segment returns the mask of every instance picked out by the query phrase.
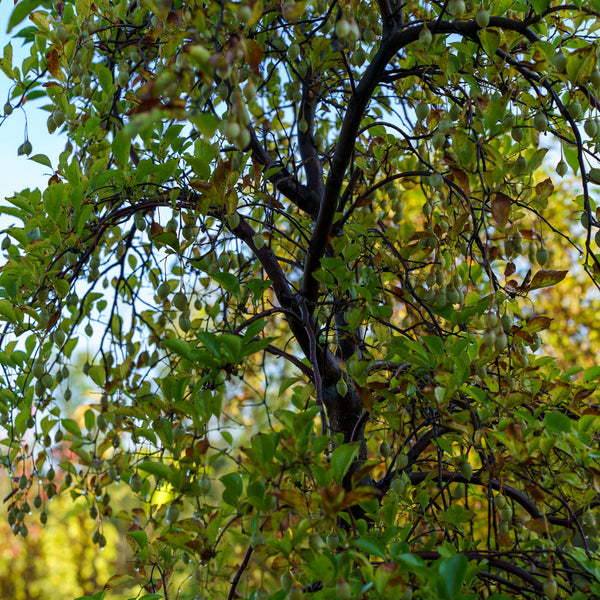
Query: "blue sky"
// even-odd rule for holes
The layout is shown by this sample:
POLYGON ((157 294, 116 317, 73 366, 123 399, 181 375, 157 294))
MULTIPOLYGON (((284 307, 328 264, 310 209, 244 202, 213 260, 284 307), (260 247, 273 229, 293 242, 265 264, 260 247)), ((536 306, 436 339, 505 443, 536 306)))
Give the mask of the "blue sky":
MULTIPOLYGON (((30 141, 33 146, 33 154, 45 154, 49 156, 53 164, 56 165, 58 155, 64 147, 65 140, 60 138, 59 134, 49 135, 46 126, 47 112, 39 109, 43 102, 37 101, 25 105, 25 109, 16 109, 4 122, 0 116, 0 155, 1 159, 0 178, 0 202, 14 193, 28 187, 33 188, 37 187, 44 188, 51 174, 50 169, 29 160, 23 156, 17 156, 17 148, 24 142, 26 114, 30 141)), ((7 33, 7 22, 14 6, 12 0, 0 0, 0 57, 3 53, 3 49, 10 39, 7 33)), ((4 73, 0 71, 0 115, 3 115, 3 107, 9 97, 11 83, 4 73)), ((20 66, 22 59, 30 53, 15 39, 12 43, 13 49, 13 66, 20 66)), ((27 25, 26 21, 14 31, 27 25)))

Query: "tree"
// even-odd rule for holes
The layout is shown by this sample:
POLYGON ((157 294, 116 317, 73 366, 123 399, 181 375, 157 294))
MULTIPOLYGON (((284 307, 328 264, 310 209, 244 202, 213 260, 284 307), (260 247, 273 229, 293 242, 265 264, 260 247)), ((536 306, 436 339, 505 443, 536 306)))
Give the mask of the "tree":
MULTIPOLYGON (((14 221, 3 237, 1 424, 6 432, 2 460, 14 478, 7 511, 14 533, 26 536, 29 501, 46 516, 48 499, 59 492, 88 498, 96 543, 104 546, 103 522, 114 514, 128 521, 138 583, 152 597, 251 598, 590 598, 599 596, 596 512, 599 488, 597 382, 600 368, 565 347, 587 335, 567 322, 571 316, 537 291, 555 286, 561 295, 577 280, 581 294, 593 294, 600 274, 595 186, 599 183, 597 2, 493 1, 478 6, 459 0, 436 3, 280 2, 60 1, 20 0, 8 24, 32 51, 18 68, 7 44, 0 67, 14 82, 3 117, 44 97, 49 129, 69 138, 56 166, 35 151, 35 132, 17 150, 53 170, 46 189, 17 192, 1 211, 14 221), (98 395, 74 417, 68 411, 76 369, 81 369, 98 395), (111 488, 124 480, 139 501, 136 509, 113 506, 111 488), (545 355, 540 333, 547 329, 557 358, 545 355)), ((107 590, 133 576, 115 574, 107 590)))

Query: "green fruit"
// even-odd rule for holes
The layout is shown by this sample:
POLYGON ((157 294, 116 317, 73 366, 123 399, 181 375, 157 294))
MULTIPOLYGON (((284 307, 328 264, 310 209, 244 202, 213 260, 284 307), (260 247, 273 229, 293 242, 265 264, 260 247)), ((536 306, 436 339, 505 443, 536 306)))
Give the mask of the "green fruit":
POLYGON ((441 188, 443 186, 444 182, 443 176, 439 173, 434 173, 429 176, 429 184, 433 187, 437 189, 441 188))
POLYGON ((446 138, 444 134, 440 131, 436 131, 432 137, 432 146, 436 149, 437 149, 441 148, 444 144, 446 140, 446 138))
POLYGON ((302 600, 306 597, 301 587, 293 587, 293 588, 289 590, 287 597, 288 600, 302 600))
POLYGON ((571 102, 567 108, 569 114, 573 119, 577 119, 581 117, 582 115, 582 108, 580 103, 576 100, 572 102, 571 102))
POLYGON ((66 29, 64 26, 60 25, 56 28, 56 35, 58 40, 62 43, 66 42, 68 38, 68 34, 66 29))
POLYGON ((517 142, 521 142, 523 138, 523 132, 521 128, 519 127, 514 127, 511 131, 511 136, 513 140, 517 142))
POLYGON ((496 337, 496 332, 492 329, 487 329, 484 333, 482 339, 483 344, 490 347, 495 345, 496 337))
POLYGON ((366 59, 366 54, 363 49, 358 49, 353 53, 351 58, 352 64, 358 67, 360 67, 365 63, 366 59))
POLYGON ((480 28, 485 28, 489 25, 490 17, 489 12, 484 9, 479 9, 475 16, 475 20, 477 24, 480 28))
POLYGON ((31 154, 32 150, 32 146, 30 142, 27 140, 17 149, 17 153, 20 157, 20 155, 27 155, 31 154))
POLYGON ((233 213, 229 216, 228 221, 228 225, 230 229, 234 229, 238 227, 240 222, 240 218, 238 214, 237 213, 233 213))
POLYGON ((242 128, 237 138, 235 143, 238 149, 242 150, 246 150, 250 144, 251 140, 251 134, 246 128, 242 128))
POLYGON ((186 310, 188 303, 187 298, 185 294, 181 292, 177 292, 174 296, 172 302, 175 307, 176 308, 181 311, 186 310))
POLYGON ((406 468, 408 465, 408 457, 406 453, 402 453, 397 456, 396 463, 396 467, 398 470, 402 470, 406 468))
POLYGON ((300 54, 301 50, 300 45, 296 42, 294 42, 289 46, 287 54, 289 59, 293 60, 297 59, 300 54))
POLYGON ((473 472, 472 466, 471 466, 469 462, 463 462, 460 466, 460 472, 466 479, 470 480, 472 476, 473 472))
POLYGON ((336 24, 335 31, 337 35, 341 41, 345 41, 350 31, 350 25, 347 20, 342 18, 338 20, 336 24))
POLYGON ((424 102, 420 102, 415 108, 415 115, 419 121, 424 121, 429 114, 430 108, 428 104, 424 102))
POLYGON ((502 123, 506 130, 507 129, 511 129, 514 127, 516 120, 515 115, 509 112, 504 115, 502 119, 502 123))
POLYGON ((582 212, 580 218, 580 222, 582 226, 586 229, 589 227, 589 217, 587 213, 588 212, 582 212))
POLYGON ((383 441, 380 445, 379 449, 381 456, 385 458, 389 457, 391 453, 391 449, 389 443, 385 441, 383 441))
POLYGON ((340 396, 345 397, 348 392, 348 386, 346 382, 343 377, 336 383, 336 390, 340 396))
POLYGON ((463 16, 466 10, 466 6, 464 0, 451 0, 448 6, 448 11, 454 18, 459 19, 463 16))
POLYGON ((309 541, 309 546, 313 552, 318 553, 321 551, 324 543, 320 535, 316 534, 314 534, 310 536, 309 541))
POLYGON ((599 70, 595 70, 591 73, 590 78, 590 82, 596 87, 600 87, 600 72, 599 70))
POLYGON ((561 51, 556 53, 553 59, 553 64, 557 71, 562 72, 566 69, 567 62, 567 58, 565 54, 561 51))
POLYGON ((167 298, 169 295, 171 291, 170 285, 166 282, 162 282, 159 286, 156 293, 159 298, 163 300, 167 298))
POLYGON ((350 22, 350 28, 348 33, 347 38, 348 43, 352 45, 356 43, 360 38, 360 29, 355 22, 350 22))
POLYGON ((445 119, 440 120, 438 127, 439 132, 443 134, 446 134, 452 125, 452 122, 448 119, 443 118, 445 119))
POLYGON ((496 337, 494 346, 495 346, 496 351, 501 352, 502 352, 507 348, 508 344, 508 339, 505 333, 503 332, 502 332, 496 335, 496 337))
POLYGON ((543 586, 543 592, 546 597, 550 600, 554 600, 557 596, 558 592, 558 587, 557 583, 555 579, 551 577, 544 581, 543 586))
POLYGON ((210 478, 205 475, 198 480, 198 486, 199 490, 202 495, 205 495, 210 493, 212 488, 212 483, 210 479, 210 478))
POLYGON ((253 237, 253 243, 257 250, 259 250, 264 247, 265 243, 265 240, 262 234, 255 234, 253 237))
POLYGON ((458 104, 453 104, 450 109, 448 114, 449 118, 453 121, 455 121, 460 117, 461 113, 461 108, 458 104))
POLYGON ((39 379, 43 376, 45 372, 45 368, 43 363, 40 361, 36 361, 32 366, 32 373, 35 378, 39 379))
POLYGON ((404 490, 405 486, 405 482, 400 478, 394 478, 390 484, 390 490, 396 493, 397 494, 401 494, 404 490))
POLYGON ((12 105, 7 101, 4 106, 4 112, 5 116, 9 116, 13 111, 12 105))
POLYGON ((167 509, 165 516, 167 523, 172 523, 177 521, 179 517, 179 510, 175 504, 171 504, 167 509))
POLYGON ((534 128, 539 132, 543 132, 547 130, 548 125, 548 121, 546 117, 543 113, 539 112, 534 115, 533 122, 534 128))
POLYGON ((255 83, 251 81, 249 81, 244 88, 243 92, 244 96, 248 102, 251 102, 254 98, 256 96, 257 90, 255 83))
POLYGON ((46 389, 50 389, 53 387, 54 383, 54 378, 49 373, 45 373, 40 380, 43 385, 46 389))
POLYGON ((598 245, 600 248, 600 230, 598 230, 595 235, 595 239, 596 245, 598 245))
POLYGON ((568 170, 568 166, 566 162, 565 161, 561 159, 557 165, 555 171, 556 169, 556 173, 561 177, 564 177, 568 170))
POLYGON ((191 321, 189 317, 182 315, 178 318, 178 320, 179 328, 185 333, 189 332, 191 328, 191 321))
POLYGON ((338 546, 340 541, 339 537, 336 533, 332 532, 327 535, 326 540, 326 545, 328 549, 332 552, 336 550, 338 546))
POLYGON ((536 259, 537 263, 541 266, 545 265, 547 262, 549 257, 549 253, 548 250, 543 247, 542 247, 537 250, 536 255, 536 259))
POLYGON ((339 600, 351 600, 353 596, 351 587, 348 582, 344 580, 339 580, 336 585, 336 598, 339 600))
POLYGON ((282 588, 285 592, 289 592, 291 589, 293 585, 294 581, 292 575, 288 572, 286 572, 281 575, 280 580, 280 584, 282 588))
POLYGON ((250 20, 252 16, 252 9, 247 5, 242 5, 238 7, 237 14, 239 22, 243 25, 247 24, 250 20))
POLYGON ((234 143, 240 134, 241 129, 238 123, 232 120, 228 120, 226 124, 224 131, 225 136, 230 143, 234 143))
POLYGON ((419 42, 424 49, 427 49, 431 45, 433 37, 431 32, 425 25, 421 30, 419 34, 419 39, 418 37, 419 42))
POLYGON ((499 494, 494 497, 494 502, 495 506, 498 510, 502 510, 506 505, 506 501, 505 497, 499 494))
POLYGON ((527 168, 527 161, 525 157, 521 155, 520 155, 515 162, 515 168, 518 173, 523 173, 527 168))
POLYGON ((591 138, 595 138, 598 133, 598 124, 596 120, 592 119, 588 119, 585 123, 584 126, 584 130, 587 135, 591 138))
POLYGON ((57 127, 59 127, 64 123, 66 118, 64 112, 60 110, 56 110, 53 115, 53 118, 55 123, 57 127))
POLYGON ((61 328, 55 330, 53 336, 53 340, 55 344, 56 345, 60 347, 62 346, 66 338, 66 334, 61 328))
POLYGON ((120 70, 118 73, 117 81, 119 86, 124 87, 126 87, 130 79, 129 71, 125 70, 120 70))

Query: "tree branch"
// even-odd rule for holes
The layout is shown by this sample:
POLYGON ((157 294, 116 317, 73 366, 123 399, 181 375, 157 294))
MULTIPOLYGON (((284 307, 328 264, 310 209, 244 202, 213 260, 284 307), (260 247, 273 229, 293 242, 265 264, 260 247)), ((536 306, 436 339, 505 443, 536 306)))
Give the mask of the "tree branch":
POLYGON ((320 193, 314 192, 305 186, 299 183, 296 179, 286 168, 281 165, 276 163, 259 141, 254 131, 250 130, 251 138, 250 149, 255 160, 267 170, 275 168, 280 168, 277 172, 272 174, 267 178, 273 185, 275 189, 281 193, 299 208, 313 217, 317 214, 319 205, 320 193))

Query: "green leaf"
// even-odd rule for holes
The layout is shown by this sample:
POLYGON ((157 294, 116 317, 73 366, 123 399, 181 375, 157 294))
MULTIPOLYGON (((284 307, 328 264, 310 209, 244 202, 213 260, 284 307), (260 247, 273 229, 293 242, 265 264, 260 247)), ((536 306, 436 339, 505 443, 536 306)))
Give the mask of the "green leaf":
POLYGON ((7 33, 10 33, 13 28, 20 23, 39 6, 43 3, 43 0, 22 0, 16 4, 10 17, 8 22, 7 33))
POLYGON ((359 450, 359 444, 343 444, 343 445, 336 447, 332 453, 330 459, 331 464, 336 481, 341 484, 343 479, 350 467, 359 450))
POLYGON ((73 419, 69 418, 63 418, 61 422, 64 429, 76 437, 81 437, 81 431, 77 423, 73 419))
POLYGON ((237 473, 230 473, 221 477, 220 480, 225 487, 222 493, 222 497, 225 502, 230 505, 236 507, 239 505, 243 488, 243 484, 241 476, 237 473))
POLYGON ((162 480, 171 482, 174 478, 174 470, 166 464, 159 462, 146 460, 141 462, 137 465, 139 470, 141 470, 153 475, 158 479, 156 480, 162 480))
POLYGON ((354 545, 368 554, 373 555, 385 560, 386 556, 385 547, 381 540, 378 539, 371 536, 366 537, 361 537, 355 540, 354 545))
POLYGON ((12 303, 8 300, 4 299, 0 299, 0 316, 6 320, 13 323, 17 323, 20 319, 19 319, 12 303))
POLYGON ((240 290, 240 283, 238 277, 230 273, 216 273, 212 275, 211 274, 211 278, 216 281, 227 291, 234 294, 239 294, 240 290))
POLYGON ((544 416, 544 424, 549 431, 555 433, 566 433, 570 432, 571 428, 571 422, 569 418, 565 415, 561 413, 555 412, 547 412, 544 416))
POLYGON ((180 356, 189 360, 193 360, 193 350, 190 344, 186 341, 182 339, 178 338, 171 338, 162 341, 162 345, 169 350, 180 356))
POLYGON ((128 164, 131 142, 130 138, 126 134, 124 129, 120 129, 115 135, 111 146, 113 155, 118 164, 122 167, 128 164))
POLYGON ((444 597, 452 600, 459 596, 468 565, 468 561, 465 555, 461 554, 456 554, 453 556, 442 560, 439 566, 438 588, 444 597))
POLYGON ((479 36, 481 44, 484 50, 489 57, 494 57, 499 46, 501 42, 501 35, 499 31, 495 29, 487 29, 479 31, 479 36))
POLYGON ((146 532, 143 530, 137 530, 135 531, 131 531, 127 532, 127 536, 132 538, 136 543, 138 547, 142 550, 146 549, 148 545, 148 540, 146 532))
POLYGON ((30 160, 48 167, 52 169, 52 165, 50 160, 46 155, 42 154, 37 154, 28 158, 30 160))

